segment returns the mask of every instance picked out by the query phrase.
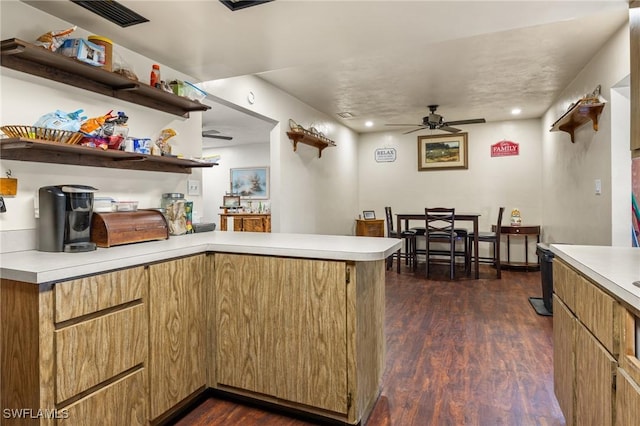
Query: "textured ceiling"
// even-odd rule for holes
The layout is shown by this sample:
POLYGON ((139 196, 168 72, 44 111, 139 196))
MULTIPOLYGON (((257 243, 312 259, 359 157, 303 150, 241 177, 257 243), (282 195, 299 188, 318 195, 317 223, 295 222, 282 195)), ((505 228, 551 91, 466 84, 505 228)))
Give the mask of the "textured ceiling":
MULTIPOLYGON (((440 104, 438 112, 449 121, 478 118, 494 121, 514 118, 509 113, 514 106, 522 108, 521 118, 539 117, 598 50, 628 19, 628 3, 624 0, 592 1, 401 1, 277 0, 258 6, 232 12, 216 0, 186 1, 120 1, 126 6, 148 18, 151 22, 122 29, 66 0, 24 2, 96 33, 109 35, 114 42, 204 81, 249 74, 257 75, 358 132, 389 130, 385 123, 420 123, 428 113, 427 104, 440 104), (355 118, 342 119, 335 114, 350 111, 355 118), (366 119, 376 123, 370 128, 364 126, 366 119)), ((205 114, 206 126, 220 126, 224 124, 205 114)), ((246 117, 245 127, 250 127, 255 119, 246 117)), ((413 128, 394 128, 400 132, 413 128)))

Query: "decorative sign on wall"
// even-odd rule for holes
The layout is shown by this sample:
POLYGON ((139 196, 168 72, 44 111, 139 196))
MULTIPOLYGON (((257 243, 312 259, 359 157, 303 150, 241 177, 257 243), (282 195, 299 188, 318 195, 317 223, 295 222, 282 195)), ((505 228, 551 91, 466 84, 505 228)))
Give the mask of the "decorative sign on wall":
POLYGON ((519 144, 515 142, 504 140, 491 145, 491 157, 511 156, 515 156, 519 155, 519 144))
POLYGON ((379 148, 375 150, 375 161, 378 162, 395 162, 396 160, 396 149, 394 148, 379 148))

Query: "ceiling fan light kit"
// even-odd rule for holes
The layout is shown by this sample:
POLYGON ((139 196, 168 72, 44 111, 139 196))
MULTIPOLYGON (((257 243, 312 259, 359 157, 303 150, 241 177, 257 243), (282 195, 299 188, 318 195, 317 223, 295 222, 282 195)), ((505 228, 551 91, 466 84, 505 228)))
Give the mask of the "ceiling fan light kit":
POLYGON ((479 124, 487 122, 484 118, 460 120, 454 121, 445 121, 443 117, 435 112, 437 111, 438 105, 429 105, 430 115, 423 117, 422 124, 385 124, 388 126, 404 126, 402 127, 416 126, 419 128, 402 133, 407 134, 425 129, 446 131, 452 133, 457 133, 462 130, 451 126, 471 124, 479 124))

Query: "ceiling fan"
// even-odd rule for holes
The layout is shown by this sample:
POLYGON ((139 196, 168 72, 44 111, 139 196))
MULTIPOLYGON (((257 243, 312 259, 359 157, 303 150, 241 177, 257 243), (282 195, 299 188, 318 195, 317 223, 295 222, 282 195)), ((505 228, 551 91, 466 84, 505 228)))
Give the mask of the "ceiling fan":
POLYGON ((485 123, 487 121, 483 118, 452 121, 444 121, 444 118, 436 112, 438 105, 429 105, 430 115, 423 117, 423 122, 420 124, 385 124, 388 126, 402 126, 406 127, 411 126, 420 126, 416 129, 402 133, 405 134, 412 133, 427 128, 433 130, 438 129, 453 133, 459 133, 461 130, 451 126, 459 125, 485 123))
POLYGON ((218 130, 210 129, 212 130, 203 130, 202 133, 202 137, 205 138, 209 138, 227 140, 231 140, 234 138, 231 136, 220 135, 218 130))

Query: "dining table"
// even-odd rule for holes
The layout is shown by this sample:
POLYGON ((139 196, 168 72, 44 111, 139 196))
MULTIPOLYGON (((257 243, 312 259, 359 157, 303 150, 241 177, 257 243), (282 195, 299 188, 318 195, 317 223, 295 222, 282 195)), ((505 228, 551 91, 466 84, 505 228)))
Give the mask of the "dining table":
MULTIPOLYGON (((478 219, 481 215, 477 213, 455 212, 454 217, 454 224, 459 221, 472 222, 473 228, 473 250, 476 255, 473 259, 474 266, 474 273, 475 279, 479 279, 479 261, 478 250, 479 246, 478 233, 478 219)), ((425 212, 421 213, 410 213, 412 214, 402 213, 396 214, 397 218, 397 228, 398 232, 409 229, 409 225, 410 221, 421 221, 423 226, 425 223, 425 212), (404 227, 402 226, 404 221, 404 227)))

